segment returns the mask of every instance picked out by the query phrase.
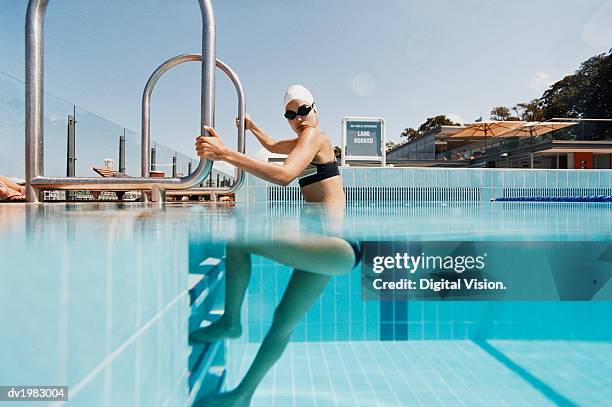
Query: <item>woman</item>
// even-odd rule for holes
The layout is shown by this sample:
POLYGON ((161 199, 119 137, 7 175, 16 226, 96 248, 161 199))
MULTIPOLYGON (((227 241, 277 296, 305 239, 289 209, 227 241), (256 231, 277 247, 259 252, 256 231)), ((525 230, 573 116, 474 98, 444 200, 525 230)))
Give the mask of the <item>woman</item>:
POLYGON ((0 201, 3 200, 13 202, 23 202, 26 200, 25 193, 25 187, 24 187, 13 182, 10 179, 0 176, 0 197, 0 201))
MULTIPOLYGON (((267 372, 280 357, 289 341, 294 328, 318 297, 332 277, 351 271, 359 260, 359 247, 337 237, 305 236, 299 238, 293 237, 275 241, 229 243, 226 252, 226 290, 224 315, 215 323, 190 333, 191 342, 206 342, 238 337, 241 333, 240 311, 250 276, 251 262, 250 254, 266 257, 294 268, 285 292, 275 311, 272 325, 264 339, 252 365, 238 387, 230 392, 199 400, 195 405, 216 406, 248 406, 257 386, 267 372)), ((285 117, 297 137, 276 142, 250 119, 246 119, 246 128, 252 132, 266 149, 274 153, 288 154, 282 166, 263 162, 226 148, 214 128, 204 127, 210 137, 197 137, 196 148, 199 156, 214 160, 223 160, 268 181, 286 186, 303 172, 311 162, 316 166, 316 173, 301 178, 299 182, 305 201, 313 203, 324 203, 340 221, 344 210, 345 197, 331 140, 319 128, 313 95, 302 85, 293 85, 287 91, 284 99, 285 117)))
POLYGON ((297 137, 290 139, 276 141, 267 134, 247 116, 245 125, 247 130, 251 131, 268 151, 288 155, 282 166, 262 162, 235 151, 226 148, 216 131, 210 127, 205 127, 210 137, 197 137, 196 148, 199 156, 214 160, 223 160, 268 181, 285 186, 298 177, 311 162, 317 169, 315 176, 304 177, 300 181, 302 194, 307 202, 344 204, 345 198, 332 144, 328 136, 320 130, 313 95, 302 85, 294 85, 288 89, 284 99, 285 117, 297 137))

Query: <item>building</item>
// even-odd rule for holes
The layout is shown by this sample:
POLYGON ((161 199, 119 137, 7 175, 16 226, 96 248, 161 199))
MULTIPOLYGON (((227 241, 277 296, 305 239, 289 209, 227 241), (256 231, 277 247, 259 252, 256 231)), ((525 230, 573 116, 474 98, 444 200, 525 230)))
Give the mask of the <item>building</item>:
POLYGON ((422 136, 399 145, 387 151, 387 163, 397 166, 487 167, 497 168, 598 169, 612 169, 612 119, 554 119, 546 122, 511 122, 493 122, 475 123, 464 126, 440 126, 422 136), (476 130, 487 125, 502 127, 489 132, 488 138, 485 132, 476 130))

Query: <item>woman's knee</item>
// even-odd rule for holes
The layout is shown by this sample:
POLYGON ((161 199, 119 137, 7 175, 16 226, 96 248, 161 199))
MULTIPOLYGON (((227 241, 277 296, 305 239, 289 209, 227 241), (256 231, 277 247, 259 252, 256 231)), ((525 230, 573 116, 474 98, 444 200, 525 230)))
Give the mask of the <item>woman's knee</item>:
POLYGON ((235 243, 228 243, 226 246, 226 258, 230 259, 241 259, 245 260, 250 259, 250 254, 245 245, 241 243, 235 243))
POLYGON ((345 240, 338 238, 334 248, 333 258, 331 258, 326 270, 325 274, 332 275, 340 275, 348 273, 353 269, 356 262, 355 253, 349 243, 345 240))

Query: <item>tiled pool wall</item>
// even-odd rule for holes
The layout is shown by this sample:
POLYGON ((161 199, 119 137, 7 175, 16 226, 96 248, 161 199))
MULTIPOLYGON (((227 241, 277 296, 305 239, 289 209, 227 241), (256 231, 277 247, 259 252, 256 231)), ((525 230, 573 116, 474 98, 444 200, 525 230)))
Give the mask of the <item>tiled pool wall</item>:
MULTIPOLYGON (((340 169, 348 200, 403 200, 446 201, 484 201, 503 196, 524 196, 547 195, 554 196, 577 195, 612 194, 612 170, 561 170, 527 169, 431 168, 364 168, 349 167, 340 169)), ((244 185, 236 194, 236 200, 240 202, 252 202, 272 200, 301 200, 297 180, 292 182, 288 187, 280 187, 247 173, 244 185)))
MULTIPOLYGON (((390 340, 421 339, 564 339, 611 340, 612 328, 605 322, 612 311, 612 305, 608 303, 580 302, 363 302, 361 296, 359 269, 352 273, 334 278, 316 303, 297 327, 293 336, 294 341, 390 340)), ((377 200, 469 201, 479 203, 501 196, 572 195, 612 194, 612 170, 479 169, 401 168, 342 168, 341 172, 348 200, 358 201, 377 200)), ((262 258, 254 257, 252 279, 245 307, 248 341, 261 342, 270 324, 274 309, 281 297, 292 271, 287 267, 262 258)), ((301 199, 296 181, 287 188, 274 185, 248 174, 244 186, 236 195, 237 201, 252 203, 266 201, 293 201, 301 199)), ((558 214, 538 211, 538 219, 518 219, 520 222, 541 222, 540 216, 553 216, 556 223, 558 214)), ((515 230, 518 215, 507 212, 509 226, 515 230)), ((471 224, 482 214, 479 207, 474 207, 474 219, 468 219, 471 224)), ((584 213, 577 211, 575 216, 584 217, 584 213)), ((569 223, 573 217, 562 220, 569 223)), ((444 222, 438 226, 449 227, 444 222)))
MULTIPOLYGON (((326 288, 319 299, 295 329, 292 340, 296 342, 366 340, 409 340, 551 339, 612 340, 612 326, 607 322, 612 311, 612 302, 500 302, 482 301, 474 302, 362 301, 360 271, 357 267, 350 274, 334 277, 326 288)), ((253 267, 243 321, 247 328, 248 342, 261 342, 271 323, 274 310, 281 298, 291 273, 291 268, 254 255, 253 267)))
MULTIPOLYGON (((187 361, 189 353, 187 337, 189 304, 186 282, 187 268, 187 242, 182 233, 170 229, 160 233, 150 230, 141 230, 138 225, 119 217, 107 219, 108 226, 86 227, 87 219, 76 215, 59 225, 46 227, 45 223, 48 218, 44 215, 31 224, 39 233, 25 237, 18 233, 0 239, 1 267, 2 275, 0 320, 7 329, 0 339, 0 382, 10 385, 65 384, 70 388, 68 406, 128 406, 139 405, 172 406, 185 405, 189 398, 187 361)), ((38 207, 44 212, 49 207, 38 207)))

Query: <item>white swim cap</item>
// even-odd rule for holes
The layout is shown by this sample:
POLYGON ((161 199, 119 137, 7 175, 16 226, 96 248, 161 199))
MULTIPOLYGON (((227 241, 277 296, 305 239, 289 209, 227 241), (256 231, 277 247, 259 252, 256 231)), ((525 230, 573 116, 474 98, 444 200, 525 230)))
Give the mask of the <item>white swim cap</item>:
POLYGON ((314 97, 308 89, 301 85, 291 85, 287 90, 284 99, 284 108, 292 101, 297 99, 305 101, 311 105, 314 101, 314 97))

